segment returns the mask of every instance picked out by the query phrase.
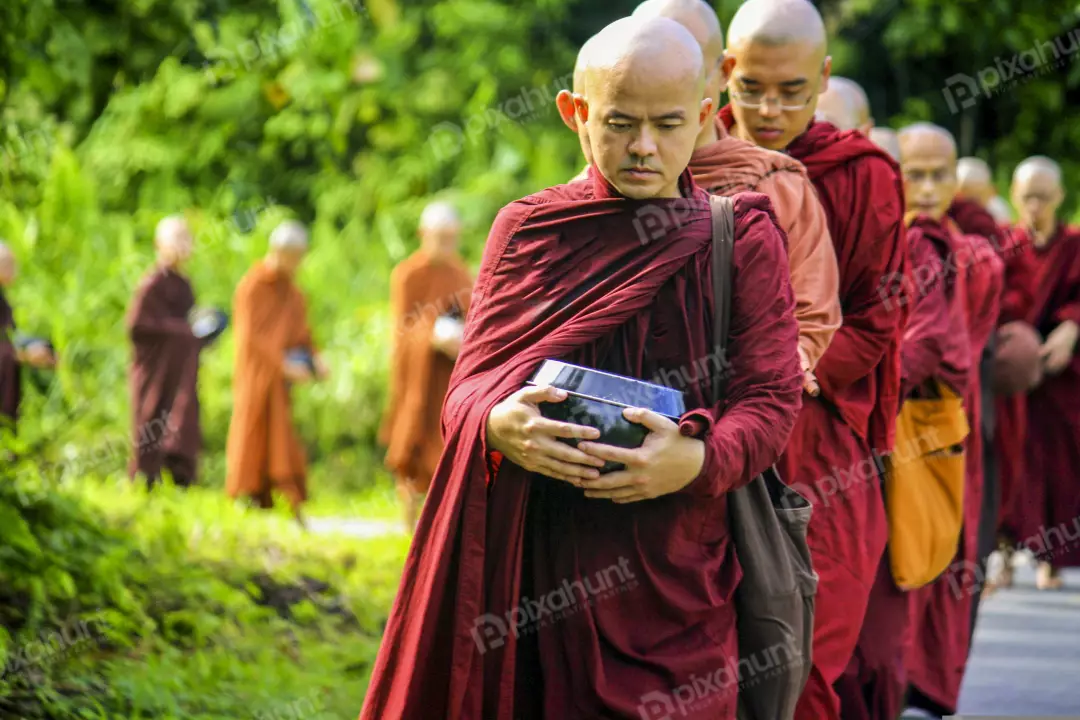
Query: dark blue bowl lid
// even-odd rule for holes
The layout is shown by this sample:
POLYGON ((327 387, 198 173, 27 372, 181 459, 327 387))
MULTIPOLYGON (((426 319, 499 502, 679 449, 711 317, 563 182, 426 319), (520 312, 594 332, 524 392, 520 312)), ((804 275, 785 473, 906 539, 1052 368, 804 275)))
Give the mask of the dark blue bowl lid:
POLYGON ((642 407, 668 417, 677 419, 686 412, 682 391, 652 383, 553 360, 546 360, 534 375, 530 383, 537 385, 548 385, 564 390, 569 393, 629 407, 642 407))

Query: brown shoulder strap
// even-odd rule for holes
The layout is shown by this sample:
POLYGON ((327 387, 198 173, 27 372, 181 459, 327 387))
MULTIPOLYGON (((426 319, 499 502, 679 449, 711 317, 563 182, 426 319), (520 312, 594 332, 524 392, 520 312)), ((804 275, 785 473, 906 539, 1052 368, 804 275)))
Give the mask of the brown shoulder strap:
MULTIPOLYGON (((710 195, 713 243, 712 262, 712 276, 714 299, 714 337, 715 349, 722 360, 721 367, 726 367, 728 353, 727 349, 731 309, 731 283, 734 234, 733 200, 727 196, 710 195)), ((718 401, 722 391, 720 378, 715 378, 714 383, 714 395, 718 401)))

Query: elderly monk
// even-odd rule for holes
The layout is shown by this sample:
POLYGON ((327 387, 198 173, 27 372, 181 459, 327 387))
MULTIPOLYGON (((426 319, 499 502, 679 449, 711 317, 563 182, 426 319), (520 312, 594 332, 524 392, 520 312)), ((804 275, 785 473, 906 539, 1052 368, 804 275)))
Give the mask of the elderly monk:
POLYGON ((17 275, 17 263, 13 253, 5 242, 0 241, 0 438, 5 427, 14 431, 21 397, 21 366, 25 364, 34 367, 49 367, 56 361, 45 343, 33 342, 22 348, 16 348, 13 337, 16 327, 12 307, 6 298, 6 290, 14 281, 17 275))
POLYGON ((1026 468, 1010 509, 1013 528, 1040 560, 1036 586, 1043 590, 1062 587, 1058 569, 1080 565, 1080 544, 1074 542, 1080 534, 1080 425, 1080 356, 1076 353, 1080 324, 1080 229, 1062 223, 1057 214, 1064 197, 1061 170, 1055 161, 1038 155, 1022 162, 1014 173, 1012 187, 1013 205, 1018 208, 1022 222, 1015 234, 1033 245, 1035 297, 1026 320, 1045 338, 1041 350, 1044 372, 1042 382, 1027 397, 1026 468))
POLYGON ((699 45, 685 28, 668 18, 625 18, 602 30, 577 107, 577 119, 586 126, 594 161, 587 179, 541 191, 501 210, 490 234, 443 416, 446 446, 412 545, 361 718, 496 720, 555 718, 640 717, 674 708, 691 720, 735 718, 737 650, 733 594, 741 573, 727 529, 726 493, 747 483, 781 453, 802 397, 794 305, 783 238, 764 196, 748 193, 735 198, 730 365, 723 402, 715 405, 698 383, 684 391, 689 412, 677 423, 642 409, 626 409, 624 417, 649 429, 644 445, 631 451, 598 444, 596 429, 544 420, 537 405, 567 397, 551 387, 522 387, 545 359, 552 358, 646 379, 712 354, 711 224, 707 195, 686 170, 698 134, 713 116, 712 100, 704 97, 705 70, 699 45), (642 242, 635 226, 642 208, 680 216, 651 242, 642 242), (722 670, 724 677, 689 704, 683 690, 722 670), (599 476, 603 459, 622 463, 626 469, 599 476), (503 456, 496 470, 489 465, 492 451, 503 456), (574 448, 557 438, 586 440, 574 448))
MULTIPOLYGON (((841 323, 836 256, 829 236, 825 215, 803 165, 785 155, 761 148, 729 134, 717 116, 699 134, 690 166, 695 182, 711 193, 729 196, 748 191, 763 193, 771 199, 778 222, 787 235, 791 282, 796 298, 796 318, 799 324, 799 349, 804 375, 804 388, 813 395, 819 392, 812 372, 841 323)), ((647 0, 635 9, 635 17, 668 17, 685 26, 699 42, 706 64, 706 97, 719 98, 727 87, 722 68, 724 52, 722 29, 715 12, 703 0, 647 0)))
POLYGON ((155 230, 156 267, 140 281, 125 321, 133 347, 130 383, 133 420, 133 454, 128 471, 133 480, 141 472, 150 488, 156 484, 163 468, 169 471, 176 485, 186 487, 196 481, 198 456, 202 446, 197 389, 199 353, 204 343, 194 335, 188 317, 195 304, 193 288, 181 269, 192 253, 192 237, 186 221, 181 216, 169 216, 159 222, 155 230))
POLYGON ((900 342, 907 306, 896 307, 882 301, 884 285, 903 278, 906 261, 902 192, 898 168, 891 158, 856 130, 843 131, 813 119, 818 93, 826 87, 830 69, 824 24, 815 7, 803 1, 750 0, 738 8, 728 32, 729 54, 724 64, 731 81, 731 103, 720 114, 733 134, 770 149, 784 150, 806 166, 824 208, 839 265, 843 323, 815 370, 822 396, 807 399, 779 468, 785 479, 817 504, 809 529, 809 541, 820 580, 816 602, 812 670, 796 716, 808 720, 839 718, 840 702, 832 687, 851 659, 887 539, 887 528, 875 457, 891 450, 900 392, 900 342))
POLYGON ((1003 248, 1005 233, 999 223, 987 209, 987 202, 996 195, 989 167, 983 160, 973 157, 959 158, 957 165, 958 188, 956 197, 947 214, 960 228, 966 234, 973 234, 985 237, 1000 253, 1003 248))
POLYGON ((895 131, 891 129, 882 127, 872 127, 866 136, 876 145, 889 154, 895 161, 899 162, 900 154, 899 140, 895 131))
MULTIPOLYGON (((919 228, 946 249, 944 282, 957 321, 949 326, 943 365, 950 370, 940 376, 962 397, 971 430, 965 443, 965 470, 962 531, 956 558, 944 575, 932 583, 910 593, 910 639, 905 661, 911 690, 909 704, 935 713, 948 715, 955 712, 971 642, 973 590, 969 583, 978 582, 979 533, 983 507, 983 457, 981 419, 980 359, 997 323, 1003 283, 1003 264, 986 238, 978 235, 963 235, 947 216, 956 191, 956 145, 951 133, 937 126, 921 122, 900 131, 902 164, 908 209, 920 216, 919 228)), ((881 632, 870 632, 867 641, 873 654, 883 645, 881 632)), ((905 362, 909 336, 916 332, 914 316, 905 336, 905 362)), ((901 707, 889 706, 890 713, 870 716, 894 718, 901 707)), ((903 687, 894 687, 898 703, 903 687)))
POLYGON ((300 223, 286 220, 271 233, 269 254, 244 276, 234 294, 236 353, 234 380, 234 404, 228 436, 226 490, 231 497, 245 496, 262 508, 272 508, 272 492, 276 490, 285 496, 301 524, 300 507, 307 497, 305 453, 291 418, 290 386, 326 375, 326 368, 315 350, 307 318, 304 296, 294 282, 295 275, 308 249, 308 234, 300 223), (311 364, 299 358, 297 350, 308 355, 311 364))
POLYGON ((441 409, 461 340, 457 333, 436 334, 440 317, 462 321, 468 311, 472 279, 457 252, 462 223, 454 207, 445 202, 435 202, 425 208, 420 219, 421 247, 395 268, 390 276, 392 340, 389 399, 380 434, 381 441, 387 446, 386 465, 394 475, 408 533, 415 529, 423 496, 427 490, 443 449, 440 428, 441 409))
POLYGON ((833 75, 828 80, 827 89, 820 94, 817 103, 816 117, 835 126, 841 130, 858 130, 866 135, 874 126, 867 95, 858 83, 843 77, 833 75))

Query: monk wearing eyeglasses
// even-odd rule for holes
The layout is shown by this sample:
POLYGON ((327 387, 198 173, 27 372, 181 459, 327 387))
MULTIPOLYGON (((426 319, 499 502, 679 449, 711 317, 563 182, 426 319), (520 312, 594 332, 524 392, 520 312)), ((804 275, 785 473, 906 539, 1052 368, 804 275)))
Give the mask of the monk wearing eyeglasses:
POLYGON ((843 324, 814 371, 822 394, 805 399, 800 417, 779 467, 784 479, 817 504, 807 534, 820 583, 816 600, 812 671, 795 717, 801 720, 837 720, 841 705, 833 686, 851 660, 887 541, 887 524, 875 458, 892 450, 900 393, 900 345, 907 308, 884 302, 883 284, 902 280, 907 267, 901 180, 896 162, 857 130, 844 131, 814 118, 818 95, 828 88, 831 66, 823 21, 814 6, 803 0, 750 0, 739 7, 730 26, 724 70, 730 81, 732 103, 720 112, 730 133, 764 147, 785 152, 804 163, 824 208, 839 265, 843 324))

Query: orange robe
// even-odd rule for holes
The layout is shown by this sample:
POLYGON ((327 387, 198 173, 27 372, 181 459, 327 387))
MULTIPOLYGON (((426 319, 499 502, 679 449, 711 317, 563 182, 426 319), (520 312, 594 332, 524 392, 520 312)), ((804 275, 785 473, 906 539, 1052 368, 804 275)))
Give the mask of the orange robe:
POLYGON ((291 279, 259 261, 241 280, 234 298, 234 330, 236 338, 236 355, 234 379, 234 404, 227 445, 227 471, 226 488, 230 497, 249 496, 257 499, 263 507, 271 506, 271 489, 283 493, 294 507, 306 500, 306 459, 304 450, 292 422, 289 386, 284 376, 284 361, 287 351, 299 347, 315 352, 306 316, 306 306, 303 296, 291 279))
POLYGON ((439 260, 420 249, 395 268, 390 277, 391 299, 392 353, 389 401, 380 432, 380 440, 387 448, 386 467, 400 479, 408 481, 416 492, 426 492, 443 450, 440 417, 454 363, 449 357, 433 348, 431 340, 435 322, 440 315, 457 311, 463 320, 469 308, 472 280, 466 266, 458 259, 439 260))

